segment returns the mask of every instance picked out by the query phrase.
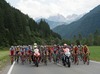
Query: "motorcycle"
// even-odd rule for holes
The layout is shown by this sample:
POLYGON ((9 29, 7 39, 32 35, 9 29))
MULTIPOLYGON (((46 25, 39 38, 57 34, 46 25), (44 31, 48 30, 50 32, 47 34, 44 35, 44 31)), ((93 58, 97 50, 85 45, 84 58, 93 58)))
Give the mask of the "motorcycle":
POLYGON ((71 65, 71 63, 70 58, 71 60, 70 56, 70 52, 67 54, 63 54, 62 60, 63 66, 66 66, 67 63, 68 67, 72 66, 71 65))

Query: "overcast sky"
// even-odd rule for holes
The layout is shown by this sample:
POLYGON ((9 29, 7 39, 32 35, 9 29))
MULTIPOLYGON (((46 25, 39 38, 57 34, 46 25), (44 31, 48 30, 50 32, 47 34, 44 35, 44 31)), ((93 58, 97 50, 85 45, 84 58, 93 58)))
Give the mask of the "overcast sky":
POLYGON ((74 14, 79 14, 77 15, 81 14, 89 12, 89 11, 98 5, 100 5, 100 0, 6 0, 10 5, 15 7, 16 8, 20 10, 24 13, 29 15, 30 17, 34 18, 39 17, 43 17, 47 18, 48 16, 60 14, 66 17, 66 16, 74 14))

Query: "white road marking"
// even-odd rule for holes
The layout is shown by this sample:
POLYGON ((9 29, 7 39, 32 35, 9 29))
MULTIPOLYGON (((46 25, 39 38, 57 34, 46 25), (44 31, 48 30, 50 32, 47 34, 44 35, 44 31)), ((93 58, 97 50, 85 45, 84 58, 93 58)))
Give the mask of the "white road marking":
POLYGON ((15 61, 14 61, 9 70, 7 74, 11 74, 13 68, 15 64, 15 61))
POLYGON ((90 62, 96 63, 100 64, 100 62, 90 60, 90 62))

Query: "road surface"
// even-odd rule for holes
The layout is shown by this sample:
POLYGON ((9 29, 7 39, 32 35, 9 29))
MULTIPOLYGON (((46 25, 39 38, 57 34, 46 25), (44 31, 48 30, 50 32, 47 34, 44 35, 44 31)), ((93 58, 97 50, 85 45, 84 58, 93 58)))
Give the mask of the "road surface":
MULTIPOLYGON (((90 65, 86 65, 85 63, 85 66, 82 62, 78 65, 72 64, 70 68, 62 66, 62 64, 61 63, 57 64, 52 63, 54 62, 49 62, 47 66, 42 63, 40 63, 39 67, 35 67, 34 64, 29 64, 27 63, 23 65, 21 63, 19 64, 15 63, 10 74, 100 74, 100 63, 97 63, 91 62, 90 65)), ((7 74, 11 66, 12 65, 8 65, 5 69, 1 74, 7 74)))

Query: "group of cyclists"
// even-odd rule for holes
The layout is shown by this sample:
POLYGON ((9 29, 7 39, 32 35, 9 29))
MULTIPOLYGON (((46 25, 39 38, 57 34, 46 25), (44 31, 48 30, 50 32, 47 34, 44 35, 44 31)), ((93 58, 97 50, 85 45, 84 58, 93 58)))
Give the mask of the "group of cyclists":
POLYGON ((53 61, 54 63, 58 63, 62 62, 62 61, 64 57, 63 57, 64 55, 67 56, 69 55, 70 57, 70 62, 71 62, 78 65, 79 63, 79 61, 83 61, 84 65, 85 63, 89 64, 89 58, 90 52, 87 46, 88 45, 74 45, 70 44, 72 45, 67 45, 66 43, 63 45, 55 45, 57 44, 53 45, 37 45, 37 43, 34 43, 34 45, 26 45, 20 46, 22 45, 15 46, 11 46, 10 49, 11 65, 12 64, 14 60, 18 63, 21 62, 22 64, 26 64, 24 63, 27 62, 30 64, 32 63, 36 64, 36 61, 37 59, 39 64, 40 62, 46 64, 47 66, 47 62, 51 62, 53 61))

